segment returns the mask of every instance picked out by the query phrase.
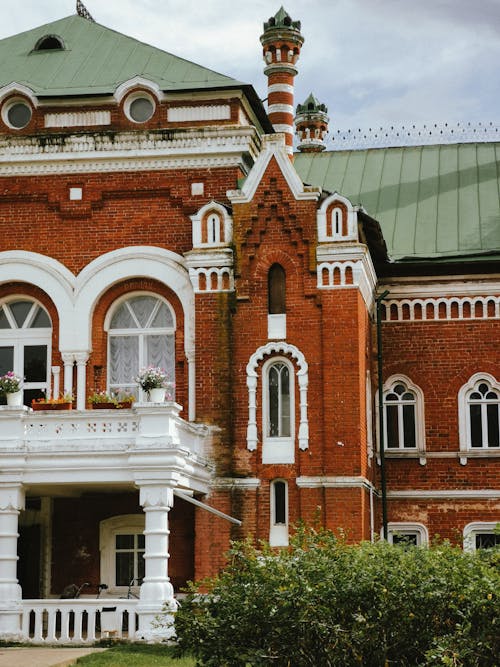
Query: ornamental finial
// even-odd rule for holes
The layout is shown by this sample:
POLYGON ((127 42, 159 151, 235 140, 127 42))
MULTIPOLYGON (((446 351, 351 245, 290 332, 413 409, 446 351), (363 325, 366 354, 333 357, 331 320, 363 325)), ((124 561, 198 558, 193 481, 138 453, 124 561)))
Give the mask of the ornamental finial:
POLYGON ((95 21, 81 0, 77 0, 76 3, 76 10, 78 15, 92 22, 96 22, 95 21))

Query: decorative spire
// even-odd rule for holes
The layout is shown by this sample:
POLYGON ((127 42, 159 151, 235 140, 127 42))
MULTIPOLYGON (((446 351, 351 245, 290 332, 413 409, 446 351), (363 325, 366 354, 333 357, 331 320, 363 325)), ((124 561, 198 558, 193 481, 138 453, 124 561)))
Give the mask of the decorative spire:
POLYGON ((301 21, 294 21, 282 6, 277 13, 264 23, 264 31, 260 38, 263 49, 263 55, 266 66, 263 73, 268 77, 268 116, 276 132, 285 132, 285 140, 288 152, 292 157, 293 151, 293 125, 294 109, 293 105, 294 87, 294 78, 297 73, 296 65, 304 39, 300 33, 301 21))
POLYGON ((329 118, 327 114, 328 110, 326 106, 318 101, 311 92, 303 104, 297 105, 296 110, 295 124, 296 132, 299 142, 297 147, 300 152, 322 152, 326 147, 324 140, 328 132, 328 126, 329 118))
POLYGON ((94 18, 91 15, 81 0, 77 0, 76 3, 76 8, 77 14, 81 17, 86 19, 92 22, 95 22, 94 18))

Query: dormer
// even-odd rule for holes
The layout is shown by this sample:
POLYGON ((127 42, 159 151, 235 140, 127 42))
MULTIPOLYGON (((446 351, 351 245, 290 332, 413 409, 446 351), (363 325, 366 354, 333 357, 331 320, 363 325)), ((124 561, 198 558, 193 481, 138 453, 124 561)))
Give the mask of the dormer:
POLYGON ((232 242, 232 219, 229 215, 227 209, 222 205, 212 200, 200 209, 197 214, 191 216, 192 224, 192 230, 193 248, 205 248, 226 246, 232 242))
POLYGON ((358 241, 357 224, 357 213, 350 201, 337 193, 335 193, 325 199, 317 213, 318 241, 321 243, 326 243, 352 241, 358 241))

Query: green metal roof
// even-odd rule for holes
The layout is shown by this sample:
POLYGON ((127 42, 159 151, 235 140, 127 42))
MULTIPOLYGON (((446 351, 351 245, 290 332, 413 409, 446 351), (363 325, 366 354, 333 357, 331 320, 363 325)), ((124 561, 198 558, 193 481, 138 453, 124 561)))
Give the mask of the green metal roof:
POLYGON ((144 77, 154 82, 164 91, 192 90, 214 88, 241 87, 245 85, 238 81, 143 43, 77 15, 73 15, 19 34, 0 40, 0 87, 14 82, 28 86, 38 96, 96 95, 113 93, 118 85, 136 76, 144 77), (55 35, 61 38, 65 45, 64 49, 33 51, 36 44, 44 35, 55 35))
POLYGON ((451 261, 459 257, 470 259, 483 258, 487 255, 500 257, 500 143, 472 143, 465 144, 413 146, 318 153, 296 154, 294 165, 303 181, 331 192, 337 191, 348 198, 354 204, 361 204, 369 215, 380 223, 390 256, 395 260, 418 260, 430 259, 451 261))

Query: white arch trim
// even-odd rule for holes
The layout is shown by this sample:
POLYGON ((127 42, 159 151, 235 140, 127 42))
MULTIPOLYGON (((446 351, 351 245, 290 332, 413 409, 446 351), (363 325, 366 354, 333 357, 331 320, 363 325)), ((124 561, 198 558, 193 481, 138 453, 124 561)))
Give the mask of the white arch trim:
POLYGON ((60 326, 60 339, 62 342, 64 325, 67 318, 72 318, 74 309, 73 299, 74 283, 74 274, 58 261, 42 254, 18 250, 0 252, 0 284, 10 282, 20 282, 39 286, 46 292, 53 302, 59 314, 60 326))
POLYGON ((472 449, 469 446, 469 414, 467 408, 467 397, 470 391, 472 391, 479 381, 483 380, 490 383, 491 387, 500 391, 500 383, 495 377, 488 373, 478 372, 473 375, 460 389, 458 393, 458 411, 459 433, 459 446, 461 454, 460 462, 464 466, 467 462, 467 458, 466 454, 472 449))
POLYGON ((144 89, 153 94, 159 102, 162 100, 164 96, 157 83, 144 77, 136 76, 120 84, 116 89, 114 93, 114 98, 119 104, 128 93, 137 89, 144 89))
POLYGON ((194 351, 194 326, 195 322, 194 293, 183 257, 171 251, 156 247, 142 246, 132 246, 107 253, 97 258, 84 268, 76 279, 75 294, 78 309, 74 316, 78 319, 75 326, 77 331, 86 331, 86 339, 90 344, 92 314, 94 307, 101 295, 113 285, 127 279, 146 276, 154 279, 167 286, 176 293, 183 307, 185 326, 185 349, 187 356, 194 351))
POLYGON ((250 358, 246 368, 247 375, 248 399, 249 415, 247 429, 247 447, 251 452, 256 449, 258 440, 257 433, 256 396, 258 375, 257 370, 259 364, 267 355, 278 354, 292 357, 296 362, 298 369, 296 373, 299 385, 300 399, 299 449, 304 450, 309 447, 309 433, 307 409, 308 365, 303 354, 296 346, 283 342, 270 342, 255 351, 250 358))
POLYGON ((12 82, 7 85, 0 88, 0 103, 8 97, 12 95, 16 94, 27 97, 35 108, 38 106, 38 100, 33 91, 28 87, 22 84, 16 82, 12 82))

